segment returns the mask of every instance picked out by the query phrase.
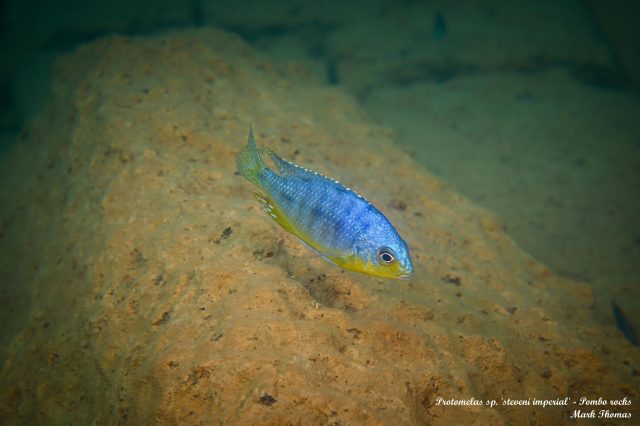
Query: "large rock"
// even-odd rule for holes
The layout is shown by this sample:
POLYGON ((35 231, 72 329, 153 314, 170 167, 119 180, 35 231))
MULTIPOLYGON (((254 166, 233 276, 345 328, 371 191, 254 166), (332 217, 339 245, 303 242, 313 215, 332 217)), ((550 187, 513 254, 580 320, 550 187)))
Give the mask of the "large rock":
MULTIPOLYGON (((592 297, 587 285, 559 278, 517 247, 494 218, 428 175, 394 145, 390 133, 372 123, 352 99, 338 91, 311 85, 298 70, 275 68, 235 37, 208 29, 147 39, 111 37, 82 47, 57 63, 51 104, 26 130, 1 167, 0 270, 3 280, 0 418, 4 424, 115 423, 154 424, 319 424, 575 424, 568 419, 581 396, 638 399, 638 353, 616 329, 602 327, 592 319, 592 297), (283 156, 337 178, 366 196, 392 218, 412 248, 417 276, 410 282, 381 280, 340 270, 310 254, 298 241, 272 223, 253 200, 249 183, 235 173, 234 155, 245 142, 250 120, 262 146, 270 145, 283 156), (503 399, 560 399, 571 398, 569 407, 502 406, 503 399), (444 406, 437 398, 496 400, 499 406, 444 406)), ((636 407, 606 407, 639 415, 636 407)))

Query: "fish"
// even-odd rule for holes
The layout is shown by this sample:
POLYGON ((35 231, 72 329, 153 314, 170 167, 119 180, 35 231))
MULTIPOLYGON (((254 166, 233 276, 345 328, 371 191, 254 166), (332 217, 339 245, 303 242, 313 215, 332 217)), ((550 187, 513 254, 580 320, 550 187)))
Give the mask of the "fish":
POLYGON ((441 12, 436 12, 433 19, 433 38, 436 40, 440 40, 444 39, 447 33, 447 25, 445 17, 441 12))
POLYGON ((612 311, 616 324, 617 328, 620 330, 627 340, 635 346, 639 345, 635 329, 631 321, 627 317, 619 306, 615 301, 611 302, 612 311))
POLYGON ((375 207, 360 195, 337 181, 319 173, 297 165, 279 156, 271 148, 257 149, 252 127, 250 126, 247 145, 236 156, 237 171, 260 190, 253 195, 264 211, 281 227, 296 237, 326 260, 342 268, 376 277, 407 280, 413 277, 413 266, 408 245, 400 236, 388 219, 375 207), (271 158, 276 171, 269 168, 262 158, 263 154, 271 158))

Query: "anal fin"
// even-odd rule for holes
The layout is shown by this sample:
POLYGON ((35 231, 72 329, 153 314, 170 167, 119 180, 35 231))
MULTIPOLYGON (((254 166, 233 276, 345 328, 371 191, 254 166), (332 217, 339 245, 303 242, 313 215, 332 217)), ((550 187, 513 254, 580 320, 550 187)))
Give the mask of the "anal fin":
POLYGON ((302 239, 304 238, 299 232, 295 226, 291 223, 287 216, 276 207, 271 201, 268 196, 261 193, 255 192, 254 197, 260 205, 265 212, 277 223, 287 231, 297 236, 302 239))

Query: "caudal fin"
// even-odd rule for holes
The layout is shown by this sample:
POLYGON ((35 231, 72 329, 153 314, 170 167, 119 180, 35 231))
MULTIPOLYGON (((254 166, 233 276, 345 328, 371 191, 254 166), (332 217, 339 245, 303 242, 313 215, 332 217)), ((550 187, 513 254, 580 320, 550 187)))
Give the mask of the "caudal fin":
POLYGON ((238 172, 254 184, 260 187, 261 185, 259 177, 260 173, 266 168, 265 164, 257 148, 251 125, 250 127, 247 146, 244 148, 237 154, 236 159, 237 168, 238 172))

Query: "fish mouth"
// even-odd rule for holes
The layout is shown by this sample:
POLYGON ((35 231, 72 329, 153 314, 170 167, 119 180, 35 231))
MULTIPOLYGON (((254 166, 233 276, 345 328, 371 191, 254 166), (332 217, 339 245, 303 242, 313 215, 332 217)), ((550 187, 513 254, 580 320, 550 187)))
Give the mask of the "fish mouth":
POLYGON ((409 280, 413 277, 413 273, 404 273, 406 274, 401 274, 396 276, 397 279, 404 280, 409 280))

